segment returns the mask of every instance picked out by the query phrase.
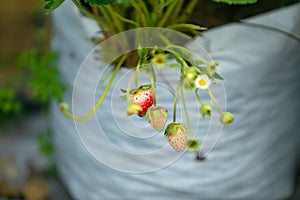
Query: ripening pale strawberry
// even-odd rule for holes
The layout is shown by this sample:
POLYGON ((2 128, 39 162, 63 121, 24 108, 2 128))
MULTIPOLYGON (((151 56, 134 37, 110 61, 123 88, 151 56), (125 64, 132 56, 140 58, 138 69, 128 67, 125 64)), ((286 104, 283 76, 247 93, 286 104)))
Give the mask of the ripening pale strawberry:
POLYGON ((148 121, 152 127, 158 131, 161 131, 164 127, 166 123, 168 114, 168 110, 161 106, 157 106, 157 105, 149 108, 146 114, 148 121))
POLYGON ((187 142, 186 129, 184 125, 180 123, 174 122, 170 124, 166 128, 164 136, 167 138, 169 143, 177 152, 181 152, 185 150, 187 146, 187 142))
POLYGON ((151 90, 150 91, 151 86, 142 86, 137 89, 132 90, 130 93, 128 100, 129 105, 128 106, 127 111, 127 115, 137 114, 141 117, 143 117, 146 115, 148 108, 152 106, 153 104, 153 94, 151 90))

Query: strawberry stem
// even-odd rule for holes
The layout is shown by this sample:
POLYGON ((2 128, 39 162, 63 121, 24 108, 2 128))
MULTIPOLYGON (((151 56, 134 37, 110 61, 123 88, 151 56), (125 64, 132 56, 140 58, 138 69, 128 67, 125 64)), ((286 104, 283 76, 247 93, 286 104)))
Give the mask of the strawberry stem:
POLYGON ((173 122, 176 122, 176 117, 177 109, 177 105, 178 95, 181 84, 181 82, 179 82, 176 89, 174 98, 173 113, 173 122))
POLYGON ((183 87, 180 87, 181 97, 182 102, 184 110, 186 117, 187 127, 187 131, 192 139, 193 136, 191 130, 191 126, 189 117, 185 101, 183 87))
POLYGON ((201 105, 202 107, 204 104, 200 97, 198 93, 199 88, 196 88, 195 93, 195 97, 196 95, 197 100, 201 105))
POLYGON ((217 101, 212 93, 208 87, 206 90, 208 93, 210 97, 217 109, 220 114, 222 113, 222 111, 217 101))
POLYGON ((150 75, 151 85, 153 96, 153 103, 155 107, 156 105, 156 98, 155 87, 156 79, 155 72, 152 65, 149 66, 150 70, 150 75))
POLYGON ((76 117, 69 113, 68 113, 66 109, 63 109, 62 111, 65 116, 73 120, 78 121, 83 121, 87 119, 93 115, 99 107, 103 101, 109 89, 120 68, 125 61, 127 57, 127 54, 124 54, 121 58, 114 71, 109 81, 102 94, 99 98, 98 101, 91 111, 84 116, 82 117, 76 117))

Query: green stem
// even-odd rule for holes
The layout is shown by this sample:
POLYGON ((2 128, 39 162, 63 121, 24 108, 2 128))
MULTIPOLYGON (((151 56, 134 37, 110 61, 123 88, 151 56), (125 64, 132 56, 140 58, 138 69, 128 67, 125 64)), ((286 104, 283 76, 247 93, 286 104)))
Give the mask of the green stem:
POLYGON ((205 90, 208 92, 208 93, 210 97, 217 109, 220 114, 222 113, 222 111, 217 101, 212 93, 209 88, 205 90))
POLYGON ((152 65, 150 63, 149 69, 150 67, 150 74, 151 86, 153 94, 153 103, 155 107, 156 105, 156 96, 155 89, 156 77, 155 72, 152 65))
POLYGON ((98 101, 91 111, 84 116, 82 117, 76 117, 71 114, 66 111, 68 110, 62 110, 63 114, 67 117, 73 120, 78 121, 83 121, 87 119, 93 115, 99 107, 103 101, 106 96, 107 93, 110 88, 112 83, 116 76, 120 68, 126 59, 127 55, 125 54, 124 54, 117 65, 108 83, 103 92, 99 98, 98 101))
POLYGON ((171 48, 176 48, 182 50, 183 52, 187 52, 186 53, 199 59, 199 62, 200 60, 203 64, 208 65, 210 65, 210 63, 201 57, 201 56, 194 52, 184 47, 177 45, 176 45, 171 44, 167 46, 166 49, 168 49, 168 47, 171 48))
POLYGON ((185 60, 179 55, 174 51, 168 48, 160 48, 160 50, 162 50, 172 54, 176 59, 182 66, 183 67, 188 67, 188 66, 185 60))
POLYGON ((136 73, 132 73, 129 79, 127 86, 126 93, 127 99, 129 99, 129 97, 131 89, 130 90, 131 86, 131 85, 133 81, 134 77, 138 76, 137 75, 136 73))
POLYGON ((135 75, 135 87, 138 87, 138 78, 140 71, 141 59, 143 58, 139 58, 136 68, 135 75))
POLYGON ((202 107, 204 105, 203 101, 201 99, 198 94, 198 90, 200 89, 196 88, 195 93, 197 100, 201 105, 202 107))
POLYGON ((179 90, 181 86, 181 83, 179 82, 175 92, 174 100, 173 109, 173 122, 176 122, 176 118, 177 108, 177 103, 179 90))
POLYGON ((192 139, 193 136, 191 130, 191 125, 187 109, 185 101, 183 87, 180 87, 181 93, 182 102, 184 110, 186 117, 187 127, 187 131, 192 139))

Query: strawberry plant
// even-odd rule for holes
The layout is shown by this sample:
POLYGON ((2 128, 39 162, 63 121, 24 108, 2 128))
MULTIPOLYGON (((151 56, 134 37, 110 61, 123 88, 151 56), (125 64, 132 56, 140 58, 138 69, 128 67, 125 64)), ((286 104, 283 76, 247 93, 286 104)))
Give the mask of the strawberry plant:
MULTIPOLYGON (((124 39, 101 50, 102 55, 107 58, 114 52, 131 47, 135 50, 126 52, 114 60, 115 68, 103 92, 92 110, 85 115, 78 117, 69 112, 69 105, 66 103, 60 103, 60 109, 65 116, 73 120, 82 121, 87 119, 93 115, 102 103, 116 76, 122 66, 133 68, 134 72, 128 82, 127 88, 119 88, 124 93, 122 99, 127 101, 127 110, 124 110, 128 117, 136 115, 147 120, 154 130, 161 131, 165 129, 165 137, 174 150, 181 152, 187 149, 191 151, 195 151, 199 150, 199 141, 193 137, 193 132, 185 99, 184 91, 189 91, 193 93, 198 102, 194 107, 199 110, 199 117, 210 117, 213 109, 217 110, 220 116, 220 123, 228 125, 234 121, 234 116, 229 112, 222 110, 218 102, 210 88, 211 85, 223 80, 223 78, 218 72, 218 62, 208 62, 196 53, 182 45, 171 42, 166 35, 158 33, 157 37, 161 38, 163 44, 159 46, 151 45, 151 39, 141 44, 138 40, 132 41, 124 39), (170 111, 166 109, 164 105, 159 105, 157 101, 157 89, 156 76, 162 68, 168 68, 179 72, 178 82, 176 88, 173 101, 173 120, 166 127, 167 121, 167 117, 170 111), (177 121, 177 104, 180 97, 184 112, 186 123, 177 121), (149 85, 139 84, 139 76, 141 72, 146 72, 149 76, 149 85), (203 101, 200 95, 200 90, 204 91, 210 97, 212 104, 203 101), (177 64, 169 64, 169 60, 175 60, 177 64), (198 109, 196 105, 201 105, 198 109)), ((197 0, 186 1, 182 0, 149 0, 145 1, 129 0, 85 0, 83 1, 71 0, 83 14, 97 22, 101 31, 101 36, 92 39, 97 43, 104 41, 112 36, 130 29, 144 28, 149 27, 159 27, 181 32, 190 36, 201 35, 200 31, 207 29, 198 25, 188 23, 187 20, 196 5, 197 0)), ((60 6, 64 0, 44 0, 48 3, 45 6, 50 12, 60 6)), ((232 4, 238 4, 253 3, 257 0, 215 0, 221 2, 232 4)))

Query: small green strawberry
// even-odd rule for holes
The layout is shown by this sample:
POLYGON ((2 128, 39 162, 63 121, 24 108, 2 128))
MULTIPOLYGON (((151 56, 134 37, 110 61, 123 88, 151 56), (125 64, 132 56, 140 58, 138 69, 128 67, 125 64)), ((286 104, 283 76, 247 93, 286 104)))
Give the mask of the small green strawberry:
POLYGON ((227 125, 233 122, 235 118, 234 119, 234 115, 229 112, 223 112, 223 114, 222 112, 220 116, 220 120, 223 124, 227 125))
POLYGON ((167 120, 168 113, 166 109, 164 107, 160 106, 153 106, 149 108, 146 114, 148 121, 155 130, 161 131, 164 127, 167 120))
POLYGON ((131 90, 129 94, 128 100, 127 115, 138 114, 138 116, 143 117, 146 115, 148 108, 152 106, 153 104, 153 94, 151 90, 150 91, 151 86, 147 85, 143 85, 145 86, 140 86, 139 88, 131 90))
POLYGON ((209 104, 206 104, 202 105, 202 106, 200 110, 200 111, 201 112, 203 119, 206 115, 211 116, 212 108, 213 107, 209 104))
POLYGON ((175 150, 178 152, 181 152, 185 150, 187 146, 187 139, 186 132, 187 130, 183 124, 175 122, 172 122, 172 123, 168 125, 165 131, 165 137, 167 138, 169 143, 173 148, 175 150))

